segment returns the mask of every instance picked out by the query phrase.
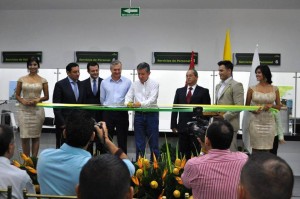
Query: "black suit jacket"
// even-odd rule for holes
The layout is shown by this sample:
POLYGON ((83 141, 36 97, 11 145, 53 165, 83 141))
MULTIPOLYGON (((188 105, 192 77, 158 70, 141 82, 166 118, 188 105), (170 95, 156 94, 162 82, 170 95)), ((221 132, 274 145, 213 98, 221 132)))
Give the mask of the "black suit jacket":
MULTIPOLYGON (((78 81, 78 83, 79 97, 77 101, 76 100, 72 87, 69 81, 68 77, 66 78, 61 80, 57 82, 56 82, 53 94, 53 103, 58 103, 77 104, 81 104, 85 103, 84 99, 85 93, 84 88, 82 82, 78 81)), ((58 127, 65 125, 65 120, 72 110, 73 109, 66 108, 68 109, 60 109, 54 108, 55 121, 55 125, 58 127)))
MULTIPOLYGON (((177 120, 178 116, 178 112, 172 112, 171 119, 171 129, 176 128, 177 128, 179 132, 181 132, 186 131, 187 123, 188 122, 193 120, 194 113, 190 112, 179 112, 179 121, 177 120)), ((193 94, 191 98, 190 104, 211 104, 211 99, 209 94, 209 90, 200 86, 197 85, 193 94)), ((180 88, 179 87, 176 91, 173 104, 187 104, 186 98, 187 90, 187 86, 180 88)))
POLYGON ((96 96, 93 93, 91 85, 90 78, 85 79, 87 80, 82 81, 83 84, 85 89, 85 94, 84 99, 85 97, 85 103, 90 104, 100 104, 100 85, 103 79, 99 77, 98 80, 98 88, 96 96))
MULTIPOLYGON (((88 78, 82 82, 84 86, 85 92, 85 97, 84 95, 85 103, 90 104, 100 104, 100 85, 103 79, 99 77, 98 80, 98 88, 97 93, 95 96, 92 90, 90 78, 88 78)), ((97 122, 102 120, 102 111, 90 111, 90 112, 93 116, 97 122)))

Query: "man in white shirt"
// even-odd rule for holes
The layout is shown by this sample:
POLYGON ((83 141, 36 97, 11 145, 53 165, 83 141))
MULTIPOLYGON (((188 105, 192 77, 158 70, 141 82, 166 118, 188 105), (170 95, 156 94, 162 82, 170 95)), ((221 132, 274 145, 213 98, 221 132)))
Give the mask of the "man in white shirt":
MULTIPOLYGON (((158 144, 159 136, 159 112, 150 112, 136 111, 134 119, 134 128, 136 147, 136 160, 140 154, 142 157, 145 153, 146 143, 149 142, 150 149, 151 153, 151 159, 153 159, 152 155, 154 153, 156 157, 159 157, 159 142, 158 144)), ((148 63, 143 62, 138 65, 137 69, 139 81, 135 81, 131 86, 125 98, 125 105, 134 107, 138 108, 139 107, 145 108, 146 107, 156 107, 159 90, 159 84, 153 80, 149 78, 150 74, 150 67, 148 63)))
MULTIPOLYGON (((15 147, 14 140, 14 136, 12 130, 9 126, 1 125, 0 126, 0 189, 7 189, 8 186, 12 186, 12 198, 14 199, 18 199, 23 198, 23 192, 22 194, 23 189, 27 189, 28 194, 29 193, 35 193, 34 185, 33 185, 31 180, 29 176, 26 172, 25 170, 22 170, 12 165, 11 164, 9 159, 13 157, 15 147)), ((1 194, 0 193, 0 198, 5 198, 7 197, 1 194)))

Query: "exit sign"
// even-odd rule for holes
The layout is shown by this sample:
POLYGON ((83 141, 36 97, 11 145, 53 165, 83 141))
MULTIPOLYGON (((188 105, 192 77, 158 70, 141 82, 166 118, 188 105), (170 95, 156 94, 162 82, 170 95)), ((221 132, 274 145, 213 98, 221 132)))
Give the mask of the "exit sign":
POLYGON ((138 7, 134 8, 130 7, 132 8, 121 8, 121 16, 139 16, 140 14, 140 8, 138 7))

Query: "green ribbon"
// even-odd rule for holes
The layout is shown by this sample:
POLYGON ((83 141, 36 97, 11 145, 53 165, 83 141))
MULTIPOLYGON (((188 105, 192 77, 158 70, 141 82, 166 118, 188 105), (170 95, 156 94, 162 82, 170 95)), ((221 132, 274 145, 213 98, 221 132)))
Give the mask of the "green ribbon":
MULTIPOLYGON (((197 107, 201 107, 203 108, 203 112, 225 112, 229 111, 233 112, 248 111, 257 111, 262 106, 252 106, 230 105, 215 105, 193 104, 176 104, 151 107, 147 107, 137 108, 122 106, 105 106, 93 104, 72 104, 52 103, 38 103, 37 106, 40 107, 48 108, 71 109, 80 109, 91 110, 114 111, 129 111, 152 112, 193 112, 193 108, 197 107)), ((276 109, 271 108, 268 110, 274 113, 276 113, 279 111, 276 109)))

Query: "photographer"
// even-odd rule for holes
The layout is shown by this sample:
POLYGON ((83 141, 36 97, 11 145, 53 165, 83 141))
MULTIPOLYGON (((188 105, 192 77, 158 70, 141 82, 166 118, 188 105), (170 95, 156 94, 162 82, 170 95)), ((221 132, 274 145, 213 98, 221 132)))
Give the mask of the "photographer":
POLYGON ((106 124, 96 125, 94 120, 89 113, 79 110, 73 110, 72 112, 66 121, 66 127, 63 133, 66 142, 58 149, 46 149, 41 152, 37 166, 38 178, 42 194, 59 195, 76 195, 75 187, 79 182, 79 175, 82 168, 91 157, 91 154, 86 150, 91 141, 94 140, 96 130, 97 135, 106 147, 109 152, 121 158, 128 168, 131 175, 134 173, 134 167, 131 162, 127 159, 127 155, 115 146, 108 138, 106 124), (99 126, 102 126, 100 130, 99 126))
POLYGON ((221 121, 216 121, 209 125, 207 130, 204 144, 206 149, 208 150, 208 154, 188 160, 184 168, 184 172, 181 176, 184 186, 192 189, 194 198, 203 198, 226 199, 236 198, 237 194, 236 190, 239 182, 240 172, 248 157, 246 154, 239 152, 232 152, 229 150, 233 137, 234 131, 232 126, 227 120, 219 120, 221 121))

